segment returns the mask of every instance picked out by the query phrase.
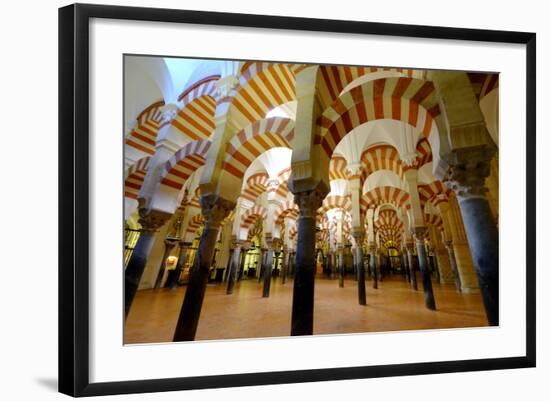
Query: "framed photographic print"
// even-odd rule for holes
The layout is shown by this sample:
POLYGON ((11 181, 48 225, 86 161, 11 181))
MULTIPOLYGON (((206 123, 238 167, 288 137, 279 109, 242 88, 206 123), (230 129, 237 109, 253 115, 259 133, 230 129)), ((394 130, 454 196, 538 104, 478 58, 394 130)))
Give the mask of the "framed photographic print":
POLYGON ((535 367, 535 34, 527 33, 207 12, 77 4, 59 9, 60 144, 59 333, 59 391, 74 396, 145 392, 528 367, 535 367))

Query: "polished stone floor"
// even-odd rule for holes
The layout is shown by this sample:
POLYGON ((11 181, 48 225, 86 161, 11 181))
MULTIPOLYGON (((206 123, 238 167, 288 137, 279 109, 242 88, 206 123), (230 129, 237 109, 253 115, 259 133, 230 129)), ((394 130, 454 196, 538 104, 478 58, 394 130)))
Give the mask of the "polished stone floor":
MULTIPOLYGON (((357 301, 357 283, 351 278, 346 279, 344 288, 338 288, 338 280, 330 280, 318 275, 315 286, 314 334, 327 334, 468 327, 487 326, 481 296, 477 294, 458 294, 452 285, 434 284, 434 293, 438 311, 430 311, 424 307, 422 290, 414 292, 401 277, 394 277, 381 282, 376 290, 371 288, 371 282, 367 280, 367 306, 360 306, 357 301)), ((225 295, 226 284, 209 284, 207 289, 196 336, 196 340, 286 336, 290 334, 291 306, 293 281, 289 280, 283 285, 279 278, 273 278, 270 298, 262 298, 262 285, 252 279, 240 281, 232 295, 225 295)), ((127 320, 125 330, 125 344, 164 342, 171 341, 185 291, 185 286, 174 290, 164 289, 138 291, 127 320)))

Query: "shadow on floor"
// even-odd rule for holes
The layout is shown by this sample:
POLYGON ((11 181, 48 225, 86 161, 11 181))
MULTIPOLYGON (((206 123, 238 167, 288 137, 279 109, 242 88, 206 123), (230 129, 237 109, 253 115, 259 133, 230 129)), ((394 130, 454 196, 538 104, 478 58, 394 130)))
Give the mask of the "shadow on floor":
POLYGON ((35 378, 36 382, 47 389, 51 391, 57 392, 58 390, 58 382, 57 378, 35 378))

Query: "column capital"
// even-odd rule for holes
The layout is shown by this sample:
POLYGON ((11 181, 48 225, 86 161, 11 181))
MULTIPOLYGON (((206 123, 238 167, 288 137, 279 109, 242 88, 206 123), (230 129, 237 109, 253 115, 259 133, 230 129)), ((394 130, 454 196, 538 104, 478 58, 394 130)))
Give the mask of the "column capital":
POLYGON ((324 194, 318 189, 313 190, 301 192, 294 194, 294 201, 299 209, 299 218, 315 218, 318 210, 321 206, 324 198, 326 194, 324 194))
POLYGON ((428 235, 428 228, 423 226, 419 226, 421 227, 412 227, 411 230, 416 241, 419 242, 424 242, 425 239, 428 235))
POLYGON ((360 227, 354 227, 356 228, 352 228, 352 232, 351 233, 356 242, 358 246, 362 246, 365 236, 365 232, 364 228, 360 227))
POLYGON ((453 151, 453 155, 447 175, 444 181, 447 186, 454 191, 459 201, 472 198, 485 198, 488 189, 485 185, 485 180, 490 174, 490 163, 496 152, 494 148, 486 146, 481 146, 474 148, 466 148, 453 151))
POLYGON ((166 237, 164 241, 164 243, 167 249, 170 249, 174 247, 179 241, 179 239, 174 237, 166 237))
POLYGON ((145 207, 139 207, 138 212, 140 217, 139 217, 138 221, 142 228, 140 229, 144 232, 155 232, 161 227, 170 219, 172 215, 170 213, 154 209, 149 209, 145 207))
POLYGON ((222 221, 223 221, 235 207, 235 203, 222 198, 217 195, 203 195, 200 199, 201 210, 205 220, 205 229, 218 229, 222 221))

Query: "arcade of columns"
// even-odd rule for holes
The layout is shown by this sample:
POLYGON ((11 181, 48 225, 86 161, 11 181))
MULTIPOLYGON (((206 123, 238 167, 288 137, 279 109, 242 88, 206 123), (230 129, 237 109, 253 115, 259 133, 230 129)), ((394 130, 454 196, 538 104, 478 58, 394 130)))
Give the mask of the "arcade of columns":
POLYGON ((126 136, 125 212, 129 237, 135 238, 125 269, 125 310, 127 316, 138 288, 177 287, 183 279, 187 286, 173 341, 194 340, 208 283, 219 271, 229 297, 238 289, 238 283, 245 273, 260 280, 264 297, 269 297, 272 275, 278 273, 283 284, 293 286, 291 335, 313 334, 314 285, 318 265, 342 287, 346 271, 352 270, 356 281, 358 304, 368 308, 368 293, 376 289, 390 258, 398 258, 397 265, 413 290, 423 291, 426 309, 438 310, 431 282, 454 283, 458 292, 481 292, 489 326, 498 323, 498 75, 382 68, 239 62, 223 62, 216 73, 188 83, 175 102, 157 101, 139 113, 126 136))

